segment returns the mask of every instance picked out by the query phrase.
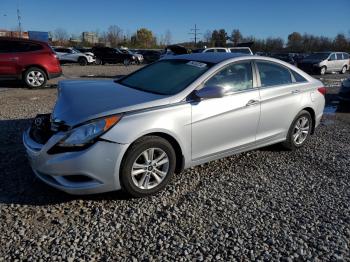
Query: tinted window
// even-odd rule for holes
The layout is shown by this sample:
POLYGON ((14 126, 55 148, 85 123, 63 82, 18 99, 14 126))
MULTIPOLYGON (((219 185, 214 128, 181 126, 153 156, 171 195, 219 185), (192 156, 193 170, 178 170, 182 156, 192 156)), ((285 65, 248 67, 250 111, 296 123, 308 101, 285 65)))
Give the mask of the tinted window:
POLYGON ((312 54, 306 57, 308 59, 321 60, 323 60, 327 59, 330 53, 316 53, 312 54))
POLYGON ((250 49, 244 49, 246 48, 242 49, 244 48, 240 49, 233 48, 229 50, 232 52, 230 53, 240 53, 247 54, 251 54, 249 50, 250 49))
POLYGON ((191 83, 210 68, 210 64, 193 61, 183 60, 162 60, 146 67, 118 81, 121 84, 136 89, 148 92, 164 95, 173 95, 183 90, 191 83))
POLYGON ((341 53, 337 53, 337 60, 343 60, 343 54, 341 53))
POLYGON ((292 83, 292 80, 291 75, 288 69, 284 67, 274 63, 266 62, 257 62, 257 65, 259 70, 261 85, 263 87, 269 86, 282 85, 292 83))
POLYGON ((296 72, 292 70, 291 71, 294 77, 296 82, 298 83, 307 82, 307 80, 302 76, 296 72))
POLYGON ((253 83, 251 63, 249 62, 245 62, 241 63, 236 63, 229 66, 220 71, 211 78, 205 83, 205 86, 220 86, 224 88, 226 92, 237 92, 242 91, 253 88, 253 83))
POLYGON ((0 41, 0 53, 5 53, 12 52, 13 41, 0 41))
POLYGON ((349 54, 345 53, 343 53, 344 60, 345 59, 349 59, 349 54))
POLYGON ((216 52, 226 52, 226 50, 224 49, 216 49, 216 52))

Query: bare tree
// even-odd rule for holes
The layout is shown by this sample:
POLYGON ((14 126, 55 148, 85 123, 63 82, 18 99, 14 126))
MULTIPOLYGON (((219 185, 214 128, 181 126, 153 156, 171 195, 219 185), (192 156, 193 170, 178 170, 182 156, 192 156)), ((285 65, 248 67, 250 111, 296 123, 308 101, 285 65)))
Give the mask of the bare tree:
POLYGON ((64 45, 68 40, 69 36, 66 30, 62 28, 58 28, 53 32, 54 40, 60 45, 64 45))
POLYGON ((212 31, 208 30, 204 33, 203 38, 205 43, 206 42, 207 44, 211 44, 212 40, 212 31))
POLYGON ((111 46, 112 47, 117 47, 118 44, 123 41, 123 30, 119 27, 116 25, 112 25, 108 28, 107 35, 107 39, 111 46))
POLYGON ((241 33, 238 29, 234 29, 231 34, 231 41, 233 42, 234 46, 238 46, 236 45, 241 41, 243 37, 241 33))

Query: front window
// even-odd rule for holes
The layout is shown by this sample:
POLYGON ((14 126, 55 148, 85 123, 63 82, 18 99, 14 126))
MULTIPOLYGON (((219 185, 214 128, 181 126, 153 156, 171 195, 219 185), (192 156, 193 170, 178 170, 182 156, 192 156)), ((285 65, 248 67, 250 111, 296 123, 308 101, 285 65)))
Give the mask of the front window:
POLYGON ((139 90, 164 95, 173 95, 178 93, 185 89, 190 84, 210 68, 211 64, 196 61, 180 60, 162 60, 160 61, 145 67, 140 70, 125 77, 118 81, 117 82, 123 85, 139 90))
POLYGON ((248 60, 248 62, 236 63, 228 66, 221 70, 212 77, 206 82, 204 86, 219 86, 224 88, 225 92, 229 93, 243 91, 250 89, 253 89, 253 84, 252 69, 251 64, 248 60))

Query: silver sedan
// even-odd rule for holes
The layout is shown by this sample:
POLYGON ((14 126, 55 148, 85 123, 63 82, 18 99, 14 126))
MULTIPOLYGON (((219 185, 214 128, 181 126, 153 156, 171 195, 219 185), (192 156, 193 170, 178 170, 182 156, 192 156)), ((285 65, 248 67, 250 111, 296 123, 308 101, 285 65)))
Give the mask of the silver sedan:
POLYGON ((58 88, 58 99, 52 114, 37 115, 31 127, 23 134, 23 140, 29 160, 35 174, 44 182, 56 188, 72 194, 87 194, 104 192, 122 189, 136 197, 151 195, 164 188, 169 182, 174 173, 180 172, 184 169, 220 158, 277 143, 282 143, 286 148, 294 150, 304 145, 320 122, 325 104, 323 84, 297 68, 279 60, 258 56, 248 56, 226 53, 204 53, 202 54, 180 55, 161 60, 143 68, 123 78, 113 81, 61 81, 58 88))

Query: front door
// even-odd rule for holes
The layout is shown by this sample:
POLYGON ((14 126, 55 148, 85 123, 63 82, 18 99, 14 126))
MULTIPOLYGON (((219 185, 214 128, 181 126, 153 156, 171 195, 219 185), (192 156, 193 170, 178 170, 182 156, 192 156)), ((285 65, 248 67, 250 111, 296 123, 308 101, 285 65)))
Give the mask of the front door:
POLYGON ((260 113, 259 90, 254 87, 251 61, 234 63, 221 70, 208 80, 202 88, 213 86, 221 86, 225 88, 227 94, 221 98, 208 99, 192 103, 192 160, 195 161, 226 153, 236 149, 254 144, 260 113))

